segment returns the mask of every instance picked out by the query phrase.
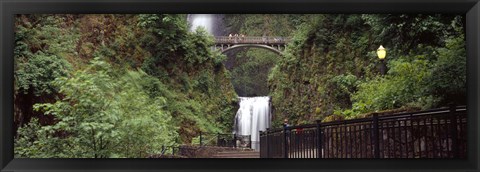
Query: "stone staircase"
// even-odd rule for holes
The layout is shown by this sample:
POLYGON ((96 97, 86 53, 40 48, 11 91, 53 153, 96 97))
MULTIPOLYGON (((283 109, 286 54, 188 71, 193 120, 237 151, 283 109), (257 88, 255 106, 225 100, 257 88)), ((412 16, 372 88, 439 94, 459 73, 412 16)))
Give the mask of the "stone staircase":
POLYGON ((225 151, 219 152, 214 155, 213 158, 260 158, 260 153, 256 151, 252 150, 244 150, 238 149, 240 150, 235 150, 225 151))

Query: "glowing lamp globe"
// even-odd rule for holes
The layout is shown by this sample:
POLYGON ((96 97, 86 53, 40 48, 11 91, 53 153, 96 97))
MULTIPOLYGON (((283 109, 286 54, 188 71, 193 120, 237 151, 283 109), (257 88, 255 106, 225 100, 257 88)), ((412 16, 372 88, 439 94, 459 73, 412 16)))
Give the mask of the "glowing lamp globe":
POLYGON ((377 50, 377 55, 380 60, 383 60, 384 59, 386 55, 386 51, 384 47, 381 45, 380 46, 377 50))

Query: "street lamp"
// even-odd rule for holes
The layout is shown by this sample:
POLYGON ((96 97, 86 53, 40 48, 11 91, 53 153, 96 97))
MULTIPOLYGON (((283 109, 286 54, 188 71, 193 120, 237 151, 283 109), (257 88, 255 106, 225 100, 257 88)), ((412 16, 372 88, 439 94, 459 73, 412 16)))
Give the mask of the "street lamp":
POLYGON ((377 50, 377 55, 381 63, 381 74, 384 75, 385 75, 386 69, 386 67, 385 60, 384 60, 386 55, 386 51, 384 47, 381 44, 380 46, 377 50))

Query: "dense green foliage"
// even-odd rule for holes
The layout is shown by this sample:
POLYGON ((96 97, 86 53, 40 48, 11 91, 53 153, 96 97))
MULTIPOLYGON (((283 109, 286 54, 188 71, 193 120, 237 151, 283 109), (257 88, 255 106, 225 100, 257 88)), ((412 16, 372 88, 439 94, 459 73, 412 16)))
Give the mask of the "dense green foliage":
POLYGON ((33 131, 22 128, 19 134, 23 137, 16 145, 17 155, 28 157, 59 157, 63 158, 74 157, 141 157, 153 153, 159 153, 162 145, 172 145, 177 137, 176 128, 168 111, 165 111, 166 99, 162 97, 150 97, 146 88, 150 87, 155 84, 156 79, 140 71, 114 71, 108 63, 95 59, 89 67, 84 70, 76 71, 69 77, 59 77, 52 83, 59 88, 62 95, 62 99, 54 103, 36 104, 34 108, 43 112, 47 115, 53 115, 57 122, 52 125, 45 126, 33 131), (27 141, 32 138, 36 140, 32 143, 27 141))
POLYGON ((268 84, 267 83, 268 75, 271 69, 275 64, 278 58, 278 54, 276 54, 267 50, 260 50, 252 48, 253 49, 245 50, 239 52, 232 57, 228 58, 227 64, 229 64, 232 66, 226 66, 231 68, 230 70, 232 80, 231 81, 236 91, 239 96, 251 97, 258 96, 265 96, 269 94, 268 84))
POLYGON ((17 17, 16 29, 15 112, 16 125, 18 129, 15 141, 15 155, 20 157, 145 157, 149 155, 159 153, 163 145, 189 144, 198 132, 229 133, 233 127, 233 119, 237 105, 237 97, 229 80, 227 71, 221 62, 226 58, 217 52, 211 52, 212 38, 203 30, 189 32, 185 15, 164 15, 151 14, 147 15, 21 15, 17 17))
POLYGON ((74 48, 75 42, 79 39, 78 35, 70 34, 76 30, 73 28, 65 28, 61 21, 55 16, 32 17, 24 16, 19 16, 16 22, 15 43, 16 45, 14 50, 15 68, 15 83, 15 92, 14 96, 15 104, 14 108, 15 112, 14 124, 16 128, 28 122, 32 116, 41 116, 40 122, 44 124, 49 122, 53 119, 44 116, 40 113, 34 112, 32 107, 34 103, 53 102, 53 97, 57 90, 51 83, 55 78, 59 77, 66 76, 73 66, 67 61, 74 53, 74 48))
MULTIPOLYGON (((327 116, 335 114, 349 118, 354 118, 363 113, 399 108, 417 107, 424 109, 445 106, 451 103, 460 104, 466 104, 466 78, 465 66, 466 58, 463 32, 462 17, 451 15, 319 15, 308 18, 310 22, 302 24, 294 34, 284 58, 279 61, 270 74, 269 79, 273 104, 276 109, 275 115, 290 118, 295 124, 310 123, 317 119, 322 119, 327 116), (384 77, 379 74, 379 62, 376 56, 375 51, 381 43, 387 48, 387 60, 388 72, 384 77)), ((280 123, 282 118, 277 118, 276 123, 280 123)))
MULTIPOLYGON (((259 48, 255 48, 245 48, 234 50, 227 54, 229 59, 225 62, 226 66, 231 72, 232 83, 238 95, 250 97, 255 96, 265 96, 269 95, 270 91, 268 87, 268 75, 273 67, 281 57, 272 51, 259 48)), ((235 34, 243 34, 248 37, 248 36, 289 37, 297 24, 301 23, 304 15, 296 15, 286 14, 282 15, 264 14, 243 15, 235 14, 230 14, 225 16, 225 22, 230 33, 235 34)))
POLYGON ((375 78, 359 85, 359 91, 351 97, 354 102, 352 109, 354 113, 364 113, 379 110, 392 109, 404 106, 420 107, 425 109, 448 105, 449 103, 462 104, 466 104, 466 65, 465 42, 463 36, 448 39, 445 47, 439 48, 435 51, 438 52, 437 59, 429 59, 424 55, 414 55, 412 60, 407 60, 408 57, 393 60, 389 63, 390 69, 384 78, 375 78))
POLYGON ((146 58, 141 68, 149 74, 158 77, 163 82, 171 86, 171 94, 166 96, 171 100, 169 109, 176 118, 180 127, 180 132, 182 139, 186 141, 190 139, 200 131, 216 133, 227 133, 231 131, 236 107, 236 94, 233 90, 225 69, 221 63, 224 57, 217 52, 211 52, 210 47, 213 43, 213 39, 202 29, 198 29, 194 32, 189 32, 184 15, 139 15, 139 26, 144 27, 148 32, 140 39, 149 40, 143 42, 143 47, 147 47, 151 53, 151 56, 146 58))
POLYGON ((159 153, 163 145, 174 145, 196 143, 200 132, 217 133, 231 133, 233 120, 238 105, 237 96, 272 96, 274 127, 278 127, 284 118, 290 119, 292 125, 311 123, 318 119, 355 118, 371 112, 398 109, 419 108, 426 109, 456 104, 466 104, 466 55, 463 17, 454 15, 412 15, 374 14, 272 15, 225 15, 226 29, 231 33, 244 34, 248 36, 267 36, 290 37, 291 41, 282 55, 256 48, 240 48, 223 55, 216 51, 212 51, 213 37, 201 28, 190 32, 185 14, 143 14, 139 15, 20 15, 16 16, 15 49, 15 157, 143 157, 159 153), (379 73, 380 63, 374 51, 381 45, 387 48, 386 64, 388 71, 384 76, 379 73))

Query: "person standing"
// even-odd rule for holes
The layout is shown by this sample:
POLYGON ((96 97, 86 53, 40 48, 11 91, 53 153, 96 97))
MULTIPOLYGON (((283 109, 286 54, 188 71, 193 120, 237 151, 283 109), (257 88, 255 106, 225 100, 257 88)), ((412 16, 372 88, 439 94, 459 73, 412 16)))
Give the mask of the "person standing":
POLYGON ((288 119, 286 118, 285 117, 283 126, 285 127, 289 127, 290 125, 288 123, 288 119))
MULTIPOLYGON (((285 137, 286 141, 287 147, 290 147, 290 142, 291 144, 290 138, 291 140, 290 135, 291 134, 289 129, 286 128, 291 126, 289 125, 288 120, 287 118, 286 118, 285 117, 283 125, 285 134, 286 135, 286 139, 285 137)), ((287 156, 290 157, 290 155, 287 156)))

